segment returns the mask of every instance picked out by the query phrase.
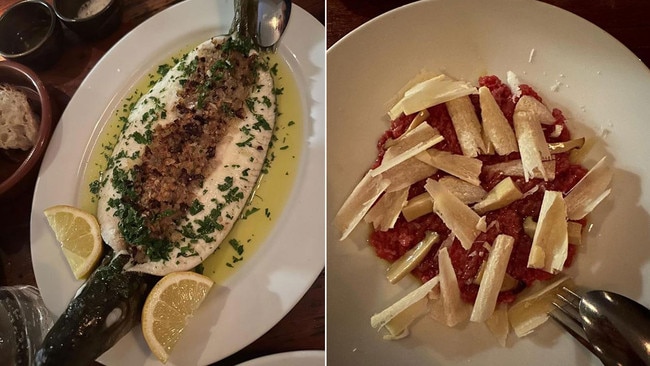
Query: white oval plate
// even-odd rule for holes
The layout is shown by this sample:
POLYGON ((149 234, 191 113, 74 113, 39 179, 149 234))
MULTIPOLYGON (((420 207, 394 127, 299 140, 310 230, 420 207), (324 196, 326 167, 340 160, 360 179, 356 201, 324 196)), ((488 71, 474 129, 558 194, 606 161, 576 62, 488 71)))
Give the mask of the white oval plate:
POLYGON ((323 366, 325 363, 325 351, 295 351, 293 352, 289 352, 274 354, 262 357, 239 364, 239 366, 323 366))
POLYGON ((367 232, 358 227, 349 240, 339 242, 340 233, 331 225, 334 215, 376 156, 376 141, 388 126, 387 103, 405 83, 423 69, 444 72, 451 76, 475 82, 480 75, 496 74, 504 80, 507 70, 515 71, 522 81, 535 87, 548 105, 563 109, 576 136, 599 136, 600 145, 585 164, 592 164, 604 153, 612 158, 615 170, 611 196, 597 208, 590 221, 594 224, 571 272, 580 286, 618 291, 650 306, 650 271, 648 243, 650 236, 650 174, 646 160, 650 153, 648 118, 650 114, 650 72, 643 63, 615 39, 589 22, 563 10, 535 1, 481 0, 443 0, 417 2, 387 13, 355 30, 328 50, 328 109, 328 254, 327 271, 328 311, 327 332, 328 362, 334 365, 515 365, 585 365, 599 362, 573 339, 550 322, 530 336, 519 340, 511 333, 507 348, 501 348, 483 324, 472 324, 449 330, 426 317, 419 321, 408 338, 391 342, 382 340, 382 334, 370 327, 370 317, 385 308, 417 286, 415 280, 391 286, 385 279, 386 263, 379 259, 367 243, 367 232))
MULTIPOLYGON (((294 189, 281 216, 267 240, 239 271, 213 290, 185 331, 169 362, 177 365, 206 364, 219 360, 241 349, 269 330, 297 303, 324 267, 324 140, 325 136, 324 105, 325 90, 324 61, 324 27, 304 10, 294 5, 288 27, 278 51, 287 62, 296 80, 303 103, 304 142, 294 189)), ((42 213, 45 208, 58 204, 75 204, 89 155, 101 129, 127 92, 152 67, 186 47, 215 35, 227 33, 233 16, 233 0, 188 0, 170 8, 147 20, 119 41, 97 64, 80 86, 65 110, 54 134, 42 164, 34 195, 31 222, 31 252, 36 279, 47 306, 56 314, 61 314, 81 283, 74 279, 42 213)), ((137 327, 98 360, 106 364, 159 365, 148 349, 140 331, 137 327)))

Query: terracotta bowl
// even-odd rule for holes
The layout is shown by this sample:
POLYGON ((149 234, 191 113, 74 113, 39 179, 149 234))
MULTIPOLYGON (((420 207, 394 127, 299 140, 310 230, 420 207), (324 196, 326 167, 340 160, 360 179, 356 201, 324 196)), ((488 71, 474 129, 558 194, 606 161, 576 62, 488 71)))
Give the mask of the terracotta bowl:
POLYGON ((10 61, 0 61, 0 83, 8 84, 21 90, 27 95, 30 105, 40 120, 40 124, 35 145, 29 151, 15 150, 0 150, 0 197, 7 195, 11 192, 16 192, 28 185, 32 185, 38 167, 47 147, 53 130, 54 120, 57 109, 52 100, 44 84, 32 70, 18 63, 10 61))

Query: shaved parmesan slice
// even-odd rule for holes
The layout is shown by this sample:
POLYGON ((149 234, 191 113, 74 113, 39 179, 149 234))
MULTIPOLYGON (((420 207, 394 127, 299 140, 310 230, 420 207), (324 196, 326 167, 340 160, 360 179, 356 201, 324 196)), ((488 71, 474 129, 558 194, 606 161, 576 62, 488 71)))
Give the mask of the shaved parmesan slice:
MULTIPOLYGON (((404 98, 405 93, 416 85, 427 80, 440 76, 440 72, 434 72, 425 70, 421 70, 421 71, 406 83, 386 104, 386 109, 390 109, 390 106, 396 106, 400 100, 404 98)), ((392 120, 399 116, 399 112, 395 118, 391 117, 392 120)))
POLYGON ((513 117, 514 125, 519 149, 524 170, 524 175, 525 181, 529 181, 537 170, 545 180, 549 180, 548 175, 542 162, 551 159, 551 155, 542 130, 541 124, 543 116, 539 116, 538 104, 542 104, 536 99, 529 96, 522 96, 516 105, 513 117))
POLYGON ((515 73, 511 71, 507 71, 506 76, 506 82, 509 87, 514 98, 520 97, 522 93, 520 88, 520 84, 521 84, 518 77, 515 73))
POLYGON ((498 342, 502 347, 506 347, 507 335, 508 337, 510 326, 508 320, 508 305, 504 303, 501 303, 497 305, 495 310, 485 323, 492 334, 496 337, 498 342))
POLYGON ((446 151, 442 151, 434 149, 430 149, 417 155, 416 158, 422 161, 474 185, 479 186, 480 182, 479 176, 481 172, 482 162, 478 159, 451 153, 446 151))
POLYGON ((387 272, 387 278, 391 284, 395 284, 420 264, 430 251, 434 244, 438 242, 439 238, 438 234, 436 232, 426 231, 425 238, 403 255, 396 261, 392 263, 387 272))
POLYGON ((443 185, 436 181, 428 179, 425 188, 434 200, 434 210, 441 218, 445 224, 454 234, 459 240, 464 249, 469 249, 480 232, 477 228, 480 220, 480 216, 447 190, 443 185))
POLYGON ((405 132, 408 132, 414 129, 422 123, 426 121, 426 120, 430 115, 430 114, 427 109, 424 109, 417 114, 411 122, 409 126, 405 132))
POLYGON ((486 149, 483 153, 485 155, 493 155, 495 154, 495 150, 494 146, 491 142, 486 134, 486 132, 484 128, 482 131, 482 138, 484 142, 486 149))
POLYGON ((538 268, 550 273, 555 273, 562 270, 567 257, 568 249, 568 238, 567 227, 566 206, 561 192, 551 191, 545 191, 539 217, 535 231, 527 266, 530 268, 538 268))
POLYGON ((526 113, 530 115, 530 119, 542 124, 548 125, 552 125, 555 123, 555 119, 552 114, 550 110, 541 102, 537 99, 531 96, 522 96, 517 103, 517 105, 521 104, 520 110, 526 111, 526 113))
POLYGON ((446 102, 446 106, 456 133, 463 155, 475 158, 478 154, 487 150, 483 139, 481 126, 472 103, 468 96, 464 96, 446 102))
POLYGON ((476 229, 479 230, 481 232, 486 232, 487 230, 487 220, 486 216, 481 216, 478 223, 477 222, 476 229))
POLYGON ((444 306, 441 295, 440 286, 436 286, 428 295, 429 301, 429 311, 428 315, 436 321, 446 326, 446 321, 444 309, 444 306))
POLYGON ((408 187, 398 191, 385 193, 368 212, 365 216, 364 220, 368 223, 372 223, 375 230, 386 231, 393 228, 402 209, 407 202, 408 192, 408 187))
POLYGON ((390 184, 388 180, 384 179, 381 175, 372 176, 369 171, 354 189, 350 196, 346 200, 338 212, 334 219, 334 224, 342 233, 340 240, 344 240, 353 230, 374 203, 390 184))
POLYGON ((496 301, 502 285, 512 249, 514 244, 514 238, 503 234, 498 236, 495 240, 487 261, 471 316, 469 321, 478 322, 485 322, 492 314, 496 306, 496 301))
MULTIPOLYGON (((524 170, 523 165, 521 160, 511 160, 509 161, 485 166, 485 171, 490 174, 492 174, 500 172, 504 175, 509 176, 513 176, 524 177, 524 170)), ((556 164, 554 160, 544 161, 542 164, 549 180, 555 180, 555 168, 556 164)), ((532 173, 532 178, 543 178, 540 171, 536 170, 532 173)))
POLYGON ((455 272, 450 259, 447 248, 443 248, 438 251, 439 272, 441 297, 443 305, 446 325, 452 327, 464 321, 469 317, 472 307, 461 299, 460 292, 455 272))
POLYGON ((523 197, 522 193, 514 183, 511 177, 507 177, 502 180, 488 193, 484 199, 476 204, 472 207, 479 215, 483 215, 484 213, 502 208, 523 197))
MULTIPOLYGON (((582 226, 579 222, 569 221, 567 223, 568 243, 575 245, 582 245, 582 226)), ((537 223, 533 221, 532 217, 529 216, 525 218, 523 225, 524 232, 532 239, 534 235, 536 229, 537 223)))
POLYGON ((389 192, 397 191, 409 187, 413 184, 429 177, 436 173, 438 169, 426 163, 421 161, 415 157, 412 157, 393 167, 381 174, 386 179, 390 181, 390 185, 386 191, 389 192))
MULTIPOLYGON (((418 126, 424 122, 425 122, 430 115, 427 109, 424 110, 419 112, 413 119, 406 130, 405 129, 404 133, 407 133, 413 130, 418 126)), ((388 148, 394 145, 398 139, 396 140, 392 139, 388 139, 384 144, 384 148, 388 148)))
POLYGON ((536 328, 548 319, 548 313, 556 308, 552 304, 556 294, 562 284, 567 285, 566 281, 570 278, 562 274, 560 274, 552 280, 543 282, 538 281, 531 286, 525 289, 518 295, 518 299, 510 307, 508 311, 508 318, 511 326, 518 337, 522 337, 529 334, 536 328))
POLYGON ((603 157, 599 162, 595 164, 583 178, 570 190, 565 199, 567 207, 567 212, 569 220, 578 220, 583 218, 595 208, 602 200, 608 196, 611 190, 609 187, 613 174, 612 169, 605 164, 606 157, 603 157))
POLYGON ((551 154, 556 154, 565 152, 569 151, 573 149, 579 149, 583 147, 585 143, 585 139, 583 136, 582 138, 574 139, 567 141, 563 142, 549 143, 548 146, 551 154))
MULTIPOLYGON (((381 312, 372 316, 371 319, 371 326, 379 330, 385 326, 399 315, 414 305, 416 310, 421 308, 421 304, 415 305, 415 304, 423 300, 424 300, 425 305, 428 300, 427 295, 431 290, 439 284, 439 276, 436 276, 381 312)), ((404 325, 404 318, 398 318, 388 330, 395 336, 399 335, 409 324, 404 325)), ((406 317, 409 318, 414 319, 413 315, 406 317)))
POLYGON ((388 112, 389 117, 394 120, 402 114, 408 115, 459 97, 476 93, 477 88, 467 82, 455 80, 443 74, 418 83, 409 88, 404 94, 403 98, 396 103, 388 112))
POLYGON ((512 152, 518 151, 518 147, 514 132, 490 91, 487 87, 483 86, 479 90, 481 113, 484 135, 499 155, 506 155, 512 152))
POLYGON ((395 144, 386 150, 383 160, 380 166, 370 171, 371 175, 375 176, 384 172, 392 168, 410 158, 444 140, 444 139, 437 130, 425 122, 411 131, 401 136, 395 143, 395 144))
POLYGON ((421 299, 398 314, 385 325, 385 329, 388 330, 389 334, 383 336, 383 340, 398 340, 407 337, 410 333, 408 327, 419 317, 427 313, 429 301, 426 296, 421 299))
POLYGON ((480 185, 475 185, 455 177, 451 176, 446 176, 439 179, 439 183, 446 187, 450 192, 460 199, 463 203, 467 204, 479 202, 488 194, 480 185))

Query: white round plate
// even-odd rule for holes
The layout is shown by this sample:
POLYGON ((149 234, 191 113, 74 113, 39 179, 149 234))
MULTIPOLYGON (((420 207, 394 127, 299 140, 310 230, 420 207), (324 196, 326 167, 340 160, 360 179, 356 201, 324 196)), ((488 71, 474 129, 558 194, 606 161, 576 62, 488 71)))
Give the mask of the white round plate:
POLYGON ((647 67, 625 47, 601 29, 571 13, 537 1, 490 0, 439 0, 413 3, 378 17, 349 34, 328 50, 327 107, 328 129, 328 193, 327 332, 328 362, 334 365, 553 365, 585 365, 599 362, 551 321, 529 336, 519 340, 511 333, 506 348, 501 348, 483 324, 470 324, 454 329, 445 328, 427 317, 419 320, 408 338, 397 341, 383 341, 380 333, 370 327, 370 317, 393 303, 418 285, 415 280, 390 285, 385 279, 386 263, 377 257, 366 241, 368 233, 363 224, 345 241, 339 242, 340 233, 330 224, 338 209, 376 157, 376 141, 388 127, 387 102, 420 70, 437 71, 475 83, 479 75, 494 74, 505 80, 507 70, 515 72, 523 82, 533 86, 549 106, 563 109, 576 136, 598 137, 598 145, 585 164, 590 165, 605 154, 610 157, 615 169, 611 194, 590 217, 592 227, 570 273, 581 286, 614 290, 650 306, 650 271, 648 243, 650 236, 650 173, 646 160, 650 153, 648 118, 650 114, 650 73, 647 67))
MULTIPOLYGON (((323 206, 325 143, 324 101, 325 96, 324 53, 324 27, 304 10, 294 5, 288 27, 278 51, 289 66, 302 96, 304 129, 304 143, 294 188, 282 214, 267 240, 239 271, 214 289, 186 329, 182 338, 168 363, 182 365, 207 364, 223 358, 241 349, 262 335, 280 320, 301 298, 324 267, 324 210, 323 206)), ((47 306, 56 314, 61 314, 81 283, 74 279, 42 212, 47 207, 58 204, 75 204, 90 151, 102 127, 131 87, 154 66, 183 49, 215 35, 227 33, 233 16, 233 0, 187 0, 150 18, 123 38, 101 59, 83 82, 63 113, 42 164, 34 195, 31 222, 31 250, 36 279, 47 306)), ((137 327, 98 360, 108 365, 159 365, 158 361, 151 355, 138 326, 137 327)))
POLYGON ((239 364, 239 366, 323 366, 325 363, 325 351, 295 351, 293 352, 288 352, 270 355, 262 357, 239 364))

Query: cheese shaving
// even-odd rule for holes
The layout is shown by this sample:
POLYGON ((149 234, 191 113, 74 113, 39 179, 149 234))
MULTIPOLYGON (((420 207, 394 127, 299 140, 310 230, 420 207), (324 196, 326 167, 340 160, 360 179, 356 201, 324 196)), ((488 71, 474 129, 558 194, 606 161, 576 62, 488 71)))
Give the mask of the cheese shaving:
POLYGON ((456 276, 447 248, 441 248, 438 253, 439 271, 441 298, 444 310, 445 322, 447 326, 452 327, 464 321, 469 317, 472 307, 461 299, 460 292, 456 276))
POLYGON ((440 183, 429 178, 424 187, 434 200, 434 210, 440 217, 445 224, 454 234, 459 240, 464 249, 469 249, 480 232, 477 228, 481 217, 469 207, 461 202, 457 197, 452 194, 440 183))
POLYGON ((451 119, 462 151, 464 156, 474 157, 487 150, 483 139, 481 126, 472 103, 468 96, 464 96, 446 102, 446 106, 451 119))
POLYGON ((508 311, 508 320, 515 333, 519 338, 529 334, 536 328, 548 320, 548 312, 556 308, 551 304, 555 298, 555 294, 558 290, 559 286, 565 283, 570 278, 562 274, 558 274, 553 280, 544 282, 538 281, 531 286, 525 289, 518 295, 518 299, 511 305, 508 311))
POLYGON ((415 157, 412 157, 393 167, 385 171, 382 175, 384 178, 390 181, 390 185, 385 191, 390 192, 397 191, 409 187, 413 184, 429 177, 436 173, 438 169, 426 163, 421 161, 415 157))
POLYGON ((514 98, 516 98, 520 97, 522 93, 520 87, 521 82, 520 82, 518 77, 515 73, 511 71, 507 71, 506 76, 506 82, 510 89, 514 100, 514 98))
POLYGON ((503 283, 510 256, 514 243, 514 238, 510 236, 501 234, 496 238, 487 260, 472 313, 470 319, 472 322, 485 322, 491 316, 495 309, 498 295, 503 283))
POLYGON ((439 179, 439 183, 446 187, 450 192, 460 199, 463 203, 467 204, 479 202, 488 194, 480 185, 475 185, 453 176, 446 176, 439 179))
POLYGON ((402 209, 406 205, 408 194, 408 187, 401 190, 392 192, 386 192, 366 214, 364 220, 368 223, 372 223, 375 230, 386 231, 393 228, 402 209))
POLYGON ((372 176, 369 171, 354 189, 350 196, 346 200, 338 212, 334 219, 334 224, 342 233, 340 240, 344 240, 353 230, 374 203, 390 184, 388 180, 384 179, 381 175, 372 176))
MULTIPOLYGON (((371 319, 371 326, 379 330, 388 324, 392 320, 412 306, 424 299, 428 299, 427 294, 435 287, 439 285, 439 276, 436 276, 402 298, 381 312, 372 316, 371 319)), ((398 330, 394 328, 393 331, 398 330)))
POLYGON ((541 103, 534 98, 529 96, 522 96, 515 107, 513 118, 516 135, 524 172, 525 181, 529 181, 536 171, 542 176, 544 180, 549 180, 549 176, 541 162, 551 159, 551 155, 543 133, 541 125, 542 119, 536 106, 541 103))
MULTIPOLYGON (((485 171, 490 174, 499 173, 508 176, 524 177, 524 170, 522 161, 517 159, 485 166, 485 171)), ((555 170, 556 164, 554 160, 544 161, 542 164, 549 180, 555 180, 555 170)), ((543 178, 541 171, 535 170, 530 178, 543 178)))
POLYGON ((411 131, 401 136, 395 143, 395 144, 386 150, 383 160, 380 166, 370 171, 372 176, 376 176, 386 171, 424 151, 438 143, 445 140, 436 129, 424 122, 411 131))
POLYGON ((490 91, 487 87, 483 86, 479 90, 481 113, 484 135, 499 155, 506 155, 512 152, 518 151, 518 147, 514 132, 490 91))
POLYGON ((430 149, 417 155, 416 158, 434 167, 476 186, 480 185, 480 181, 479 176, 481 172, 482 162, 478 159, 451 153, 446 151, 442 151, 434 149, 430 149))
POLYGON ((391 120, 395 119, 403 113, 407 115, 418 112, 425 109, 448 101, 460 97, 476 93, 477 88, 467 82, 455 80, 443 74, 430 79, 422 81, 414 85, 404 92, 404 96, 389 110, 388 114, 391 120))
POLYGON ((551 111, 541 102, 537 99, 531 96, 522 96, 517 103, 518 105, 521 103, 520 109, 530 115, 530 119, 542 124, 548 125, 552 125, 555 123, 555 119, 553 116, 551 111))
POLYGON ((608 196, 612 189, 608 188, 613 175, 612 169, 605 163, 607 157, 603 157, 599 162, 595 164, 583 178, 570 190, 565 199, 567 207, 567 212, 569 220, 578 220, 583 218, 589 213, 603 200, 608 196))
POLYGON ((568 241, 566 205, 561 192, 551 191, 545 191, 539 217, 535 231, 527 266, 530 268, 538 268, 550 273, 555 273, 561 271, 567 258, 568 248, 568 241))

